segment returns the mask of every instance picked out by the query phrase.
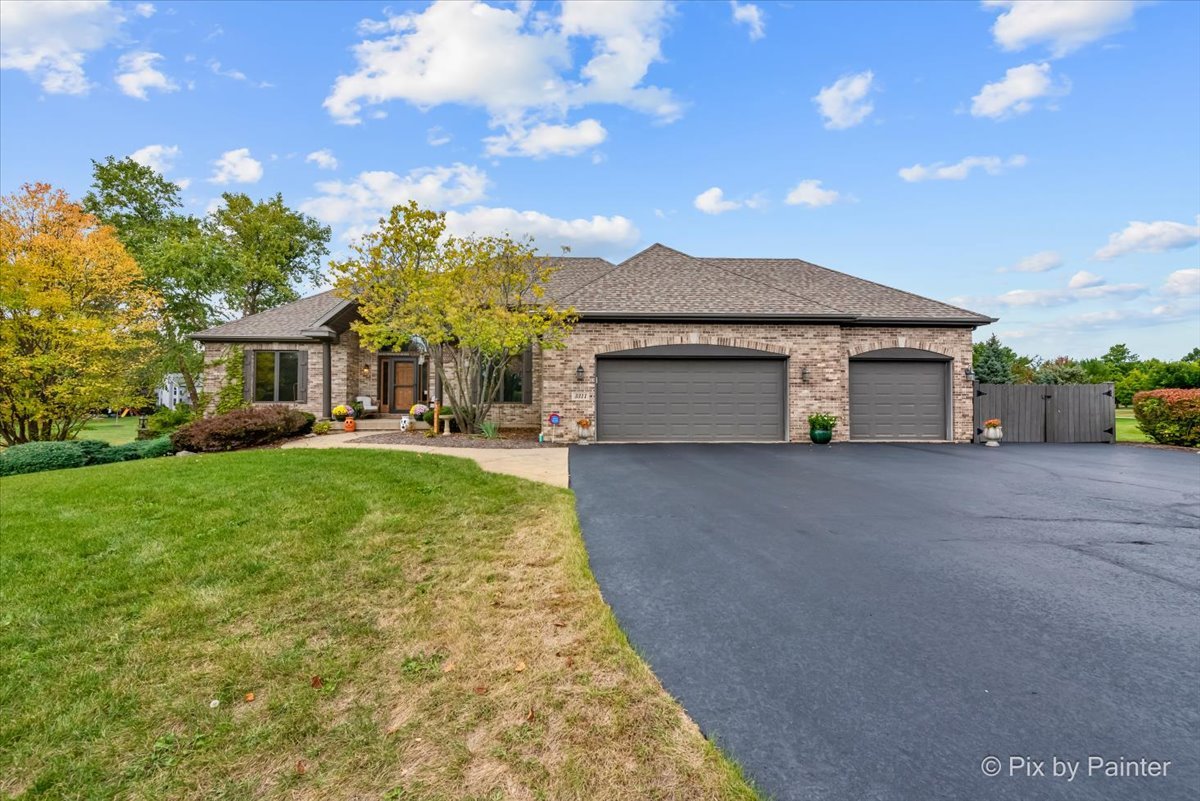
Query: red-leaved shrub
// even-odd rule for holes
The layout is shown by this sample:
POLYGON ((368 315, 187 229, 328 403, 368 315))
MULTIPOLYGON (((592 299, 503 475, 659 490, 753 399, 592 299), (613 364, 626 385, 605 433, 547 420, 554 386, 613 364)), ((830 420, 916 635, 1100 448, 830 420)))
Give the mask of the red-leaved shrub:
POLYGON ((1200 444, 1200 389, 1158 389, 1136 393, 1133 397, 1133 409, 1140 428, 1145 434, 1158 443, 1194 447, 1200 444))
POLYGON ((179 428, 170 436, 176 451, 207 452, 227 451, 270 444, 310 431, 315 418, 311 414, 280 405, 243 408, 197 420, 179 428))

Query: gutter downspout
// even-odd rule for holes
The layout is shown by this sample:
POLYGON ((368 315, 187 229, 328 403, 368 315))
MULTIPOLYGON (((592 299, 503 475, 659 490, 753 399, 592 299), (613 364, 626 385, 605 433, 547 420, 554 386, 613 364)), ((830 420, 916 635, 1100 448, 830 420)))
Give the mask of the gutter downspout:
POLYGON ((322 417, 325 419, 331 419, 332 396, 331 393, 331 373, 332 369, 331 344, 330 340, 326 340, 322 343, 323 347, 323 370, 322 393, 322 417))

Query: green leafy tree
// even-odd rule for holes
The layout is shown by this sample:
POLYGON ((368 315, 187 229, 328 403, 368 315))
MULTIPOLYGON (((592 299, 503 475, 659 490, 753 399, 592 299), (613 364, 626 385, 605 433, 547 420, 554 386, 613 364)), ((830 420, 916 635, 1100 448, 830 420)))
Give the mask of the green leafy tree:
POLYGON ((1200 347, 1195 347, 1184 356, 1181 361, 1190 362, 1200 362, 1200 347))
POLYGON ((86 210, 111 227, 142 270, 146 284, 161 297, 156 334, 157 358, 147 364, 156 374, 144 383, 157 384, 164 372, 182 373, 193 409, 201 406, 196 380, 204 358, 189 335, 216 322, 220 291, 228 283, 230 271, 221 240, 209 235, 196 217, 181 214, 180 188, 149 167, 127 158, 118 160, 109 155, 103 162, 93 161, 93 183, 83 203, 86 210))
POLYGON ((286 207, 280 194, 258 203, 243 193, 223 193, 223 204, 205 221, 205 230, 222 244, 231 266, 230 273, 223 287, 225 300, 229 307, 241 315, 250 315, 299 298, 298 287, 304 282, 321 278, 321 259, 329 253, 330 229, 311 217, 286 207))
POLYGON ((478 432, 497 397, 505 365, 532 346, 550 349, 562 347, 575 319, 572 311, 558 309, 544 298, 544 287, 554 270, 547 261, 537 256, 532 240, 514 240, 508 237, 457 237, 446 234, 444 215, 411 203, 394 207, 379 228, 351 247, 352 257, 332 264, 339 295, 357 301, 361 320, 352 324, 367 347, 401 346, 415 340, 427 349, 441 387, 463 431, 478 432))
POLYGON ((1089 358, 1078 361, 1078 364, 1085 374, 1087 383, 1102 383, 1117 380, 1123 373, 1119 372, 1110 364, 1102 358, 1089 358))
POLYGON ((1045 384, 1065 384, 1086 383, 1086 374, 1079 364, 1066 355, 1039 364, 1034 379, 1034 383, 1045 384))
POLYGON ((1136 366, 1140 358, 1135 354, 1124 344, 1114 344, 1099 360, 1110 366, 1115 373, 1123 375, 1136 366))
POLYGON ((973 368, 978 380, 982 383, 999 384, 1013 383, 1012 368, 1017 356, 1016 352, 1003 344, 994 333, 984 342, 975 344, 973 350, 973 368))

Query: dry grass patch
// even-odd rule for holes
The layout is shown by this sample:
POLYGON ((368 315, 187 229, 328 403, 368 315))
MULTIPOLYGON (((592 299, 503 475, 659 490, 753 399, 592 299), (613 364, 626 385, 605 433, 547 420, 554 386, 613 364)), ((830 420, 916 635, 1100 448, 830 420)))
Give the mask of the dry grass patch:
POLYGON ((756 797, 732 764, 707 742, 630 648, 601 599, 587 563, 569 492, 480 471, 472 462, 406 453, 288 450, 130 463, 2 479, 4 559, 0 567, 0 795, 67 798, 512 799, 704 799, 756 797))

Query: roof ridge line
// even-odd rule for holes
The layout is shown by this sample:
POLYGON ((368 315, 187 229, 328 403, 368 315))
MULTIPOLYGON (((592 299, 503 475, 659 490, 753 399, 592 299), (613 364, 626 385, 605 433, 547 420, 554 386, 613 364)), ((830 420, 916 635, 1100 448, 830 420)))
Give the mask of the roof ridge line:
POLYGON ((990 317, 981 313, 886 284, 831 268, 799 258, 766 258, 744 257, 706 257, 729 261, 756 261, 797 262, 833 274, 870 284, 890 291, 897 292, 922 301, 931 302, 972 315, 982 317, 990 317))
MULTIPOLYGON (((813 299, 807 296, 775 285, 759 279, 741 274, 717 264, 709 264, 709 266, 751 282, 756 283, 782 293, 787 294, 841 314, 853 317, 862 317, 857 315, 813 299)), ((706 257, 689 257, 702 263, 706 263, 706 257)))

